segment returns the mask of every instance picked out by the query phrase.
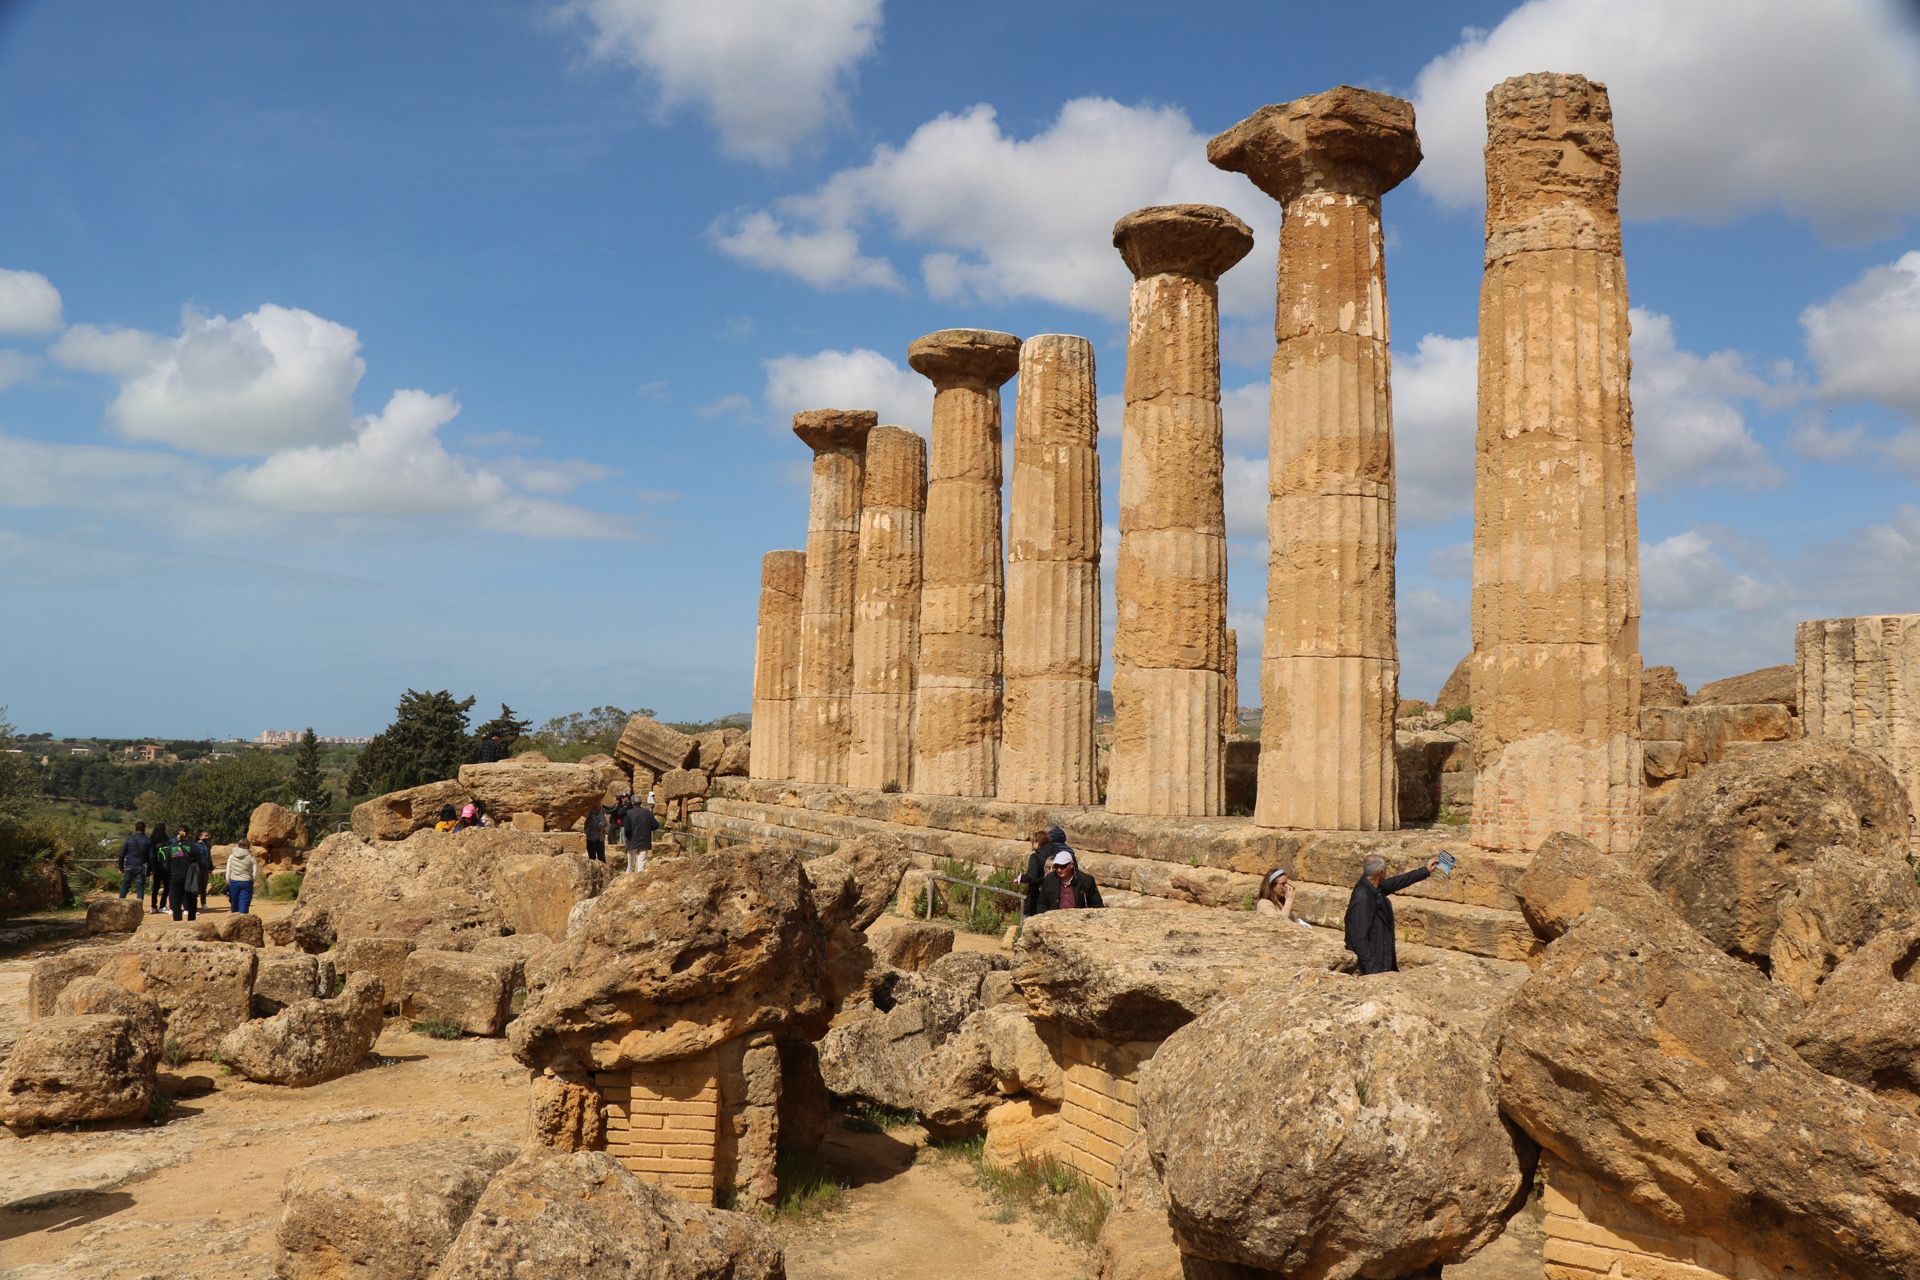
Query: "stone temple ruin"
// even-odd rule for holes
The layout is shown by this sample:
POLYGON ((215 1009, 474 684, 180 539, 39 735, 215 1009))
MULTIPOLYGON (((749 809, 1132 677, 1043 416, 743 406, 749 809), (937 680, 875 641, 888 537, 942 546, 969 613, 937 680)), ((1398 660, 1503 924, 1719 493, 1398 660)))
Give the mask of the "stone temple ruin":
POLYGON ((161 1033, 217 1047, 250 1078, 300 1088, 353 1069, 393 1008, 505 1038, 529 1082, 525 1149, 447 1141, 295 1166, 277 1245, 282 1280, 322 1280, 378 1255, 395 1275, 783 1276, 778 1243, 745 1213, 778 1201, 781 1152, 820 1147, 836 1100, 912 1111, 934 1139, 982 1139, 988 1163, 1053 1158, 1105 1195, 1101 1280, 1439 1280, 1532 1211, 1543 1224, 1545 1280, 1912 1280, 1920 1271, 1920 902, 1909 839, 1920 801, 1919 614, 1803 622, 1794 664, 1686 691, 1671 668, 1642 669, 1625 280, 1616 200, 1621 164, 1603 84, 1537 73, 1490 91, 1472 649, 1431 710, 1472 707, 1466 727, 1399 698, 1394 622, 1394 468, 1381 200, 1420 163, 1411 105, 1350 86, 1262 109, 1212 141, 1207 156, 1281 203, 1260 739, 1239 736, 1235 633, 1227 628, 1217 278, 1254 247, 1238 216, 1203 204, 1140 209, 1118 221, 1113 242, 1133 276, 1125 383, 1111 736, 1099 729, 1101 503, 1092 345, 1084 337, 947 329, 912 342, 908 362, 935 385, 931 439, 842 407, 795 416, 814 461, 805 546, 762 561, 752 732, 690 736, 636 717, 613 755, 567 766, 528 756, 371 801, 311 855, 297 910, 278 935, 136 936, 39 963, 29 993, 36 1017, 0 1076, 0 1122, 19 1128, 140 1113, 161 1033), (1108 909, 1041 913, 996 949, 956 948, 932 875, 1020 870, 1046 826, 1061 826, 1108 909), (1446 852, 1457 866, 1396 896, 1400 972, 1359 978, 1338 931, 1364 856, 1404 871, 1446 852), (587 861, 576 821, 599 796, 653 787, 680 829, 637 876, 587 861), (429 829, 439 806, 474 796, 513 816, 512 828, 453 836, 429 829), (1252 909, 1270 868, 1290 870, 1297 924, 1252 909), (1009 509, 1002 523, 1002 385, 1017 374, 1009 509), (439 1182, 394 1173, 430 1162, 439 1182))

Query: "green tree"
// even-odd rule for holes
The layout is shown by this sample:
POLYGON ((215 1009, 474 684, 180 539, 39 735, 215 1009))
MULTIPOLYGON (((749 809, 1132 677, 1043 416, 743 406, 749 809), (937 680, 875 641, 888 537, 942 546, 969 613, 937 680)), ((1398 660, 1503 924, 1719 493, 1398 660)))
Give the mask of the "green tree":
POLYGON ((556 760, 565 759, 576 760, 592 754, 612 754, 621 734, 629 720, 635 715, 652 717, 655 711, 644 707, 630 712, 614 706, 599 706, 586 711, 553 718, 543 725, 533 739, 538 747, 556 760))
POLYGON ((16 740, 14 727, 6 718, 8 708, 0 705, 0 827, 18 826, 26 823, 32 802, 41 794, 41 782, 36 761, 16 740))
POLYGON ((168 792, 160 807, 159 820, 171 831, 183 826, 195 833, 204 828, 218 841, 233 841, 245 833, 253 810, 260 804, 290 800, 286 778, 273 755, 255 750, 193 769, 168 792))
POLYGON ((293 767, 288 782, 291 797, 306 813, 326 812, 332 804, 332 793, 323 780, 321 765, 321 750, 314 730, 308 726, 297 744, 293 767))
POLYGON ((499 715, 479 727, 474 733, 475 740, 483 740, 491 734, 497 733, 503 743, 509 747, 519 738, 525 735, 532 725, 531 721, 517 716, 503 701, 499 715))
POLYGON ((468 713, 476 700, 472 697, 457 701, 446 690, 423 693, 408 689, 400 700, 393 723, 369 742, 358 758, 348 786, 353 795, 382 794, 455 777, 460 765, 477 760, 477 740, 467 731, 468 713))

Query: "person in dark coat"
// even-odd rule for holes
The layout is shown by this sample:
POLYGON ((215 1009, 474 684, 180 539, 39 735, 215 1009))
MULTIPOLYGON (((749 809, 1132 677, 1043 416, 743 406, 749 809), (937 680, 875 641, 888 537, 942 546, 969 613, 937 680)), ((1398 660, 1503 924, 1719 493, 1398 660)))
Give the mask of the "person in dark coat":
POLYGON ((167 892, 173 920, 181 920, 183 908, 186 920, 196 920, 202 881, 199 855, 187 829, 183 827, 178 830, 174 841, 162 850, 166 868, 167 892))
POLYGON ((147 882, 154 860, 156 845, 152 837, 146 834, 146 823, 141 821, 135 824, 133 833, 125 838, 117 861, 122 874, 119 897, 125 899, 131 886, 136 903, 145 897, 147 882))
POLYGON ((202 830, 199 834, 194 846, 201 870, 199 885, 199 905, 201 909, 206 909, 213 869, 212 840, 210 831, 202 830))
POLYGON ((608 815, 604 805, 595 805, 586 816, 584 826, 588 859, 606 863, 605 845, 608 826, 608 815))
POLYGON ((1398 972, 1394 911, 1388 896, 1428 878, 1438 863, 1438 858, 1430 860, 1425 867, 1390 878, 1386 877, 1386 860, 1378 855, 1367 855, 1363 862, 1363 874, 1354 886, 1345 918, 1345 947, 1356 956, 1360 974, 1398 972))
POLYGON ((478 754, 480 763, 492 763, 502 761, 509 756, 509 747, 501 738, 497 730, 488 733, 479 745, 478 754))
POLYGON ((1034 832, 1034 847, 1024 871, 1016 881, 1024 887, 1025 893, 1023 912, 1027 917, 1038 913, 1040 889, 1049 877, 1049 865, 1056 854, 1066 848, 1064 831, 1056 826, 1050 826, 1034 832))
POLYGON ((653 832, 660 827, 651 809, 640 803, 630 806, 623 820, 623 832, 627 854, 629 873, 637 873, 645 870, 652 843, 653 832))
POLYGON ((1038 912, 1042 913, 1053 910, 1104 907, 1097 885, 1090 875, 1080 870, 1071 850, 1062 848, 1053 855, 1051 862, 1051 874, 1046 875, 1040 887, 1038 912))

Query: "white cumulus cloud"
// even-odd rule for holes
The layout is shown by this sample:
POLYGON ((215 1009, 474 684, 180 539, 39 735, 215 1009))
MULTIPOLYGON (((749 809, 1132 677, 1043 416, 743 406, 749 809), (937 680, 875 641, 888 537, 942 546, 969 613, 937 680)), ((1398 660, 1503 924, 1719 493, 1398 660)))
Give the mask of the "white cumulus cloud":
POLYGON ((1635 423, 1635 457, 1639 487, 1646 491, 1718 485, 1747 490, 1777 487, 1785 477, 1748 429, 1739 401, 1769 397, 1776 388, 1750 370, 1742 354, 1728 350, 1701 356, 1677 347, 1670 317, 1634 307, 1630 313, 1633 327, 1631 389, 1635 423))
POLYGON ((0 333, 32 335, 57 331, 62 325, 62 301, 59 292, 44 275, 35 272, 0 269, 0 333))
POLYGON ((1842 400, 1861 399, 1876 401, 1920 421, 1920 251, 1909 251, 1892 264, 1871 268, 1857 281, 1823 303, 1808 307, 1801 316, 1808 351, 1819 377, 1818 390, 1826 397, 1842 400))
POLYGON ((70 367, 109 374, 120 383, 120 392, 109 408, 110 421, 128 439, 166 443, 202 454, 232 456, 267 454, 283 448, 337 441, 349 436, 353 417, 353 392, 365 370, 356 331, 303 310, 267 304, 235 320, 184 310, 180 335, 170 338, 134 330, 75 325, 50 348, 54 358, 70 367))
POLYGON ((1507 77, 1539 71, 1578 72, 1608 85, 1623 161, 1622 209, 1631 216, 1718 220, 1773 207, 1807 220, 1829 239, 1857 240, 1891 232, 1920 205, 1920 53, 1887 0, 1527 0, 1490 31, 1467 30, 1460 43, 1422 69, 1413 92, 1426 159, 1415 179, 1441 201, 1466 206, 1484 198, 1485 93, 1507 77))
POLYGON ((1477 423, 1477 339, 1426 334, 1410 355, 1397 355, 1392 367, 1397 520, 1411 527, 1439 524, 1472 511, 1477 423))
POLYGON ((1717 610, 1752 612, 1771 608, 1782 601, 1783 587, 1750 573, 1736 571, 1724 561, 1706 534, 1695 529, 1651 544, 1642 542, 1639 548, 1642 607, 1647 612, 1717 610))
MULTIPOLYGON (((918 373, 899 366, 878 352, 862 348, 849 351, 825 350, 810 356, 785 355, 765 361, 765 400, 770 411, 783 416, 807 410, 827 408, 876 410, 882 424, 898 425, 925 434, 930 431, 933 385, 918 373)), ((1003 393, 1003 411, 1010 415, 1012 401, 1003 393)))
POLYGON ((922 124, 904 144, 878 146, 867 164, 839 171, 815 191, 724 219, 712 228, 716 244, 731 256, 770 269, 785 271, 821 288, 903 287, 895 262, 870 246, 878 234, 924 250, 918 265, 923 286, 934 298, 957 301, 1033 298, 1111 316, 1125 315, 1131 278, 1110 242, 1113 223, 1138 207, 1185 202, 1211 203, 1230 208, 1254 228, 1258 240, 1252 254, 1222 280, 1222 308, 1241 315, 1270 311, 1278 206, 1237 176, 1212 168, 1205 159, 1206 140, 1178 108, 1124 105, 1104 97, 1069 100, 1046 130, 1025 141, 1002 133, 993 107, 981 105, 922 124))
POLYGON ((882 0, 576 0, 563 11, 586 20, 592 29, 591 48, 597 57, 623 62, 644 72, 657 86, 662 109, 690 103, 704 107, 729 154, 768 164, 784 163, 812 134, 846 115, 846 91, 854 68, 876 49, 881 25, 882 0))

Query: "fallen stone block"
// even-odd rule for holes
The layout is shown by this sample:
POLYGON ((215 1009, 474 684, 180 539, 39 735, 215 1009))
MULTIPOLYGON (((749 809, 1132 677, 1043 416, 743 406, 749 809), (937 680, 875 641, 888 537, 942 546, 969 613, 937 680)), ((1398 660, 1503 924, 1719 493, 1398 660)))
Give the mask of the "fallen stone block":
POLYGON ((434 1018, 455 1020, 469 1035, 498 1036, 509 1021, 515 964, 511 959, 470 953, 426 950, 409 953, 402 974, 402 1015, 415 1023, 434 1018))
POLYGON ((346 975, 362 971, 372 973, 380 979, 389 1009, 396 1009, 404 995, 406 958, 417 948, 412 939, 379 937, 355 938, 341 945, 334 954, 334 964, 337 974, 346 975))
POLYGON ((157 1063, 163 1050, 167 1028, 165 1014, 156 1001, 147 996, 131 992, 109 978, 81 977, 68 984, 55 1002, 53 1013, 54 1017, 118 1016, 128 1019, 136 1036, 146 1045, 157 1063))
POLYGON ((242 914, 230 914, 213 918, 215 940, 240 943, 257 948, 265 946, 264 926, 261 917, 250 913, 242 914))
POLYGON ((126 934, 135 932, 144 921, 146 912, 143 898, 97 898, 87 904, 86 925, 88 934, 126 934))
POLYGON ((225 1036, 220 1045, 221 1060, 242 1075, 257 1082, 306 1087, 342 1076, 355 1069, 371 1049, 384 1024, 384 995, 377 976, 361 971, 350 976, 342 995, 329 999, 312 998, 292 1003, 275 1016, 248 1021, 225 1036))
POLYGON ((0 1124, 17 1129, 113 1119, 145 1113, 154 1093, 157 1057, 129 1018, 107 1015, 44 1018, 26 1029, 15 1043, 0 1079, 0 1124))
POLYGON ((335 969, 332 958, 324 955, 266 953, 260 956, 252 993, 252 1008, 255 1018, 271 1017, 291 1005, 305 1000, 330 998, 334 995, 335 969))
POLYGON ((897 969, 914 972, 925 970, 933 963, 952 952, 956 930, 950 925, 926 921, 911 921, 894 927, 870 942, 876 943, 882 960, 897 969))
POLYGON ((189 1058, 204 1059, 216 1049, 224 1036, 251 1016, 251 991, 257 967, 257 950, 240 944, 162 938, 148 946, 114 955, 99 971, 99 976, 110 978, 130 991, 152 997, 166 1014, 168 1034, 189 1058))

